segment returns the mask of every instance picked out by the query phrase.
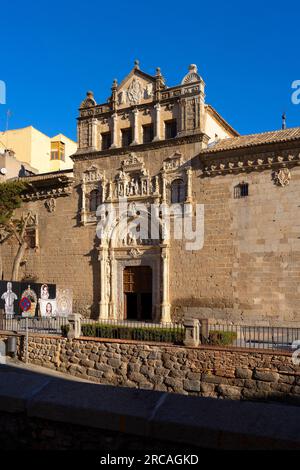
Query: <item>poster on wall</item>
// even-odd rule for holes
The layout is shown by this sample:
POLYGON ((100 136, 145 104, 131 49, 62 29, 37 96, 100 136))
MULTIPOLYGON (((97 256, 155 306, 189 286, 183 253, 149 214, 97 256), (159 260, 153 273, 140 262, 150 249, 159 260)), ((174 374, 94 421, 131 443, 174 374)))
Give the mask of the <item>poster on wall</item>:
POLYGON ((34 317, 32 316, 38 316, 39 312, 39 304, 38 299, 56 299, 56 285, 52 284, 28 282, 19 282, 7 280, 2 280, 0 283, 0 312, 4 313, 8 316, 18 315, 34 317), (20 304, 25 290, 30 296, 30 301, 32 304, 29 311, 27 311, 27 315, 23 311, 20 304))
MULTIPOLYGON (((36 292, 28 285, 27 289, 24 290, 21 294, 21 302, 23 298, 29 301, 27 308, 22 311, 22 316, 25 317, 35 317, 38 303, 38 300, 36 292)), ((19 304, 22 309, 22 302, 19 304)))
POLYGON ((57 315, 62 317, 66 317, 72 314, 73 294, 73 293, 72 289, 68 288, 57 288, 57 295, 56 299, 57 303, 57 315))
POLYGON ((40 313, 41 317, 48 317, 46 318, 55 317, 57 314, 57 304, 55 299, 40 299, 39 302, 40 313))

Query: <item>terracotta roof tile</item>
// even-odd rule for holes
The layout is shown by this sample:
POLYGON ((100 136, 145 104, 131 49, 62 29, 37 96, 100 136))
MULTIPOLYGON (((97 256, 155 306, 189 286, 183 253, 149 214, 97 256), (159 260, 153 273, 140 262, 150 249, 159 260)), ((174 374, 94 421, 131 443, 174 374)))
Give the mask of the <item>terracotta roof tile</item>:
POLYGON ((281 130, 240 136, 230 138, 222 139, 209 145, 207 148, 202 150, 201 153, 213 153, 241 148, 245 148, 254 146, 259 145, 291 141, 300 139, 300 127, 281 130))

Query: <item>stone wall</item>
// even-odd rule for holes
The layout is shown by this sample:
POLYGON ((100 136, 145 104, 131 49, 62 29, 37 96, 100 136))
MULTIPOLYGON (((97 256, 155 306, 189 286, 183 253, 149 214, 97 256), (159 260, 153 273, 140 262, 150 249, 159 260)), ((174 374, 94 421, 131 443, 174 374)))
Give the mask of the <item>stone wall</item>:
MULTIPOLYGON (((63 338, 32 335, 29 339, 29 359, 31 363, 47 367, 98 383, 177 393, 188 395, 249 400, 276 400, 300 403, 300 367, 293 364, 291 354, 282 352, 201 347, 197 348, 190 348, 160 344, 148 344, 114 340, 76 339, 71 341, 63 338)), ((21 345, 19 353, 23 357, 24 351, 21 345)))
MULTIPOLYGON (((185 249, 186 240, 171 240, 170 247, 169 299, 173 318, 180 318, 184 315, 199 318, 210 318, 247 324, 299 326, 300 245, 299 232, 296 223, 299 209, 297 202, 300 196, 300 171, 298 167, 291 168, 291 179, 288 186, 282 187, 274 184, 271 168, 239 174, 227 174, 210 177, 202 175, 198 154, 200 149, 200 142, 182 144, 174 142, 172 146, 142 148, 135 152, 138 158, 144 159, 145 167, 152 177, 159 173, 164 159, 178 151, 182 153, 184 160, 191 161, 193 167, 192 188, 193 202, 205 205, 204 245, 201 250, 189 251, 185 249), (234 187, 242 181, 249 183, 249 197, 234 199, 234 187)), ((22 207, 22 211, 29 209, 38 214, 39 248, 26 252, 26 261, 21 268, 21 279, 36 277, 39 282, 55 283, 61 286, 73 288, 74 294, 74 311, 89 317, 98 318, 100 297, 100 265, 95 222, 84 227, 80 223, 81 195, 81 182, 83 172, 93 165, 98 165, 109 180, 114 178, 126 153, 122 151, 117 155, 92 155, 85 160, 76 162, 74 170, 75 181, 72 193, 66 197, 58 197, 55 212, 48 213, 44 200, 28 202, 22 207)), ((11 277, 13 255, 17 247, 10 242, 3 246, 4 278, 11 277)))

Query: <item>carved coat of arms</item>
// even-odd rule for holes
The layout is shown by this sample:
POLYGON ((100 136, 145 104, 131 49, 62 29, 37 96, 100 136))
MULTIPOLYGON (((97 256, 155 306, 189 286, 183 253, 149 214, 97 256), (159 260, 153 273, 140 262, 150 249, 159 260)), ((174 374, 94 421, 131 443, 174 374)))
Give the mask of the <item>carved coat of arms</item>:
POLYGON ((143 89, 142 85, 138 79, 134 78, 133 79, 129 86, 127 90, 127 100, 131 105, 138 104, 142 98, 143 94, 143 89))
POLYGON ((289 169, 287 168, 282 168, 275 173, 274 177, 275 183, 281 186, 287 186, 289 183, 291 179, 291 174, 289 169))

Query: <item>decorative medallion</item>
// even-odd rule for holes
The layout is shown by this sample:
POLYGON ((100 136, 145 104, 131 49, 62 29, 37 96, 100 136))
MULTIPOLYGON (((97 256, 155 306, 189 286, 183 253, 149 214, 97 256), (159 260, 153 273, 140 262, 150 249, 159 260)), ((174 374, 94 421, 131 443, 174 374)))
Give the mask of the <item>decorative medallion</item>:
POLYGON ((137 248, 133 248, 129 251, 129 255, 133 258, 137 258, 143 253, 137 248))
POLYGON ((291 174, 289 169, 287 168, 283 168, 274 173, 274 180, 277 185, 279 185, 283 187, 288 185, 291 179, 291 174))
POLYGON ((56 303, 57 301, 57 315, 65 317, 72 314, 73 297, 73 293, 72 289, 68 288, 64 289, 65 288, 57 288, 56 303))

